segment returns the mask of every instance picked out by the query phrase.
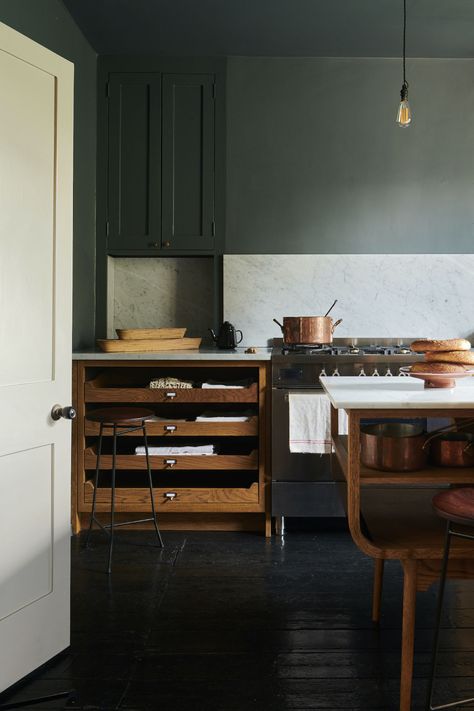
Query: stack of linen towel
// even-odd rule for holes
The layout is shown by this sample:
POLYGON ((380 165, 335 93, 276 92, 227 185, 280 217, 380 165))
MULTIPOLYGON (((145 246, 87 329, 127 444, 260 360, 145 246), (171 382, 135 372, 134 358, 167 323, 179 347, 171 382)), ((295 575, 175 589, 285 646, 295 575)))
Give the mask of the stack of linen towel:
MULTIPOLYGON (((177 455, 198 455, 207 456, 216 454, 215 446, 211 444, 207 445, 191 446, 190 445, 178 446, 149 446, 148 451, 150 455, 174 456, 177 455)), ((145 455, 145 446, 137 446, 135 449, 135 455, 145 455)))

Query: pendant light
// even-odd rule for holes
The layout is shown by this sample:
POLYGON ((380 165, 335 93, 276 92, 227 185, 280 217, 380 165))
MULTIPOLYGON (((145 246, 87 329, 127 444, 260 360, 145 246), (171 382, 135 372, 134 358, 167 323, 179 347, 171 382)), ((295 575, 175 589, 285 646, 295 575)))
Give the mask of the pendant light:
POLYGON ((408 83, 406 79, 405 65, 406 61, 406 0, 403 0, 404 7, 403 18, 403 82, 400 94, 401 99, 396 118, 397 124, 401 127, 407 127, 411 124, 412 118, 411 110, 408 101, 408 83))

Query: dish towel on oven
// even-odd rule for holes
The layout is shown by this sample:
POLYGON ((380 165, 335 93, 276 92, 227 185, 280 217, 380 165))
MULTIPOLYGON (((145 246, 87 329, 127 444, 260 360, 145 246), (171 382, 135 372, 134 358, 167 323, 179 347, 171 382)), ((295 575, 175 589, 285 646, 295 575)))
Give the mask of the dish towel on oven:
MULTIPOLYGON (((327 454, 332 452, 330 422, 330 403, 328 398, 323 392, 319 393, 313 392, 309 393, 289 393, 289 447, 291 452, 296 453, 327 454)), ((347 434, 347 416, 345 411, 339 409, 339 434, 347 434)))

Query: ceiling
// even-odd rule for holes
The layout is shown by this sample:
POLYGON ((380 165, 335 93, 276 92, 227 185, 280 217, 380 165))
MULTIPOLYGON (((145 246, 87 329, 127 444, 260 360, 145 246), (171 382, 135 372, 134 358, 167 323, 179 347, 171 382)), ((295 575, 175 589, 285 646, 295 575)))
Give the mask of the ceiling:
MULTIPOLYGON (((98 54, 145 54, 191 56, 400 56, 401 50, 403 0, 62 0, 98 54)), ((428 57, 474 57, 474 0, 407 0, 407 56, 428 57)))

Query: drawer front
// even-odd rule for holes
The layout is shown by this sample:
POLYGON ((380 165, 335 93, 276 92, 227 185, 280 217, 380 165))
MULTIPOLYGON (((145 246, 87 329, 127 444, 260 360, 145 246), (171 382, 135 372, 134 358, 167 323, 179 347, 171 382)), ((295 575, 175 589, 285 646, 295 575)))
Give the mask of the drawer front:
MULTIPOLYGON (((224 507, 228 505, 258 505, 258 484, 255 482, 248 488, 154 488, 154 500, 160 511, 188 510, 192 508, 197 508, 224 507)), ((116 488, 116 506, 133 506, 135 510, 141 511, 150 509, 150 499, 149 490, 145 488, 116 488)), ((105 511, 110 506, 110 498, 111 494, 109 488, 99 488, 97 495, 97 505, 105 511)), ((84 502, 88 505, 92 505, 93 491, 93 485, 87 481, 84 486, 84 502)))
MULTIPOLYGON (((173 456, 153 455, 149 457, 151 470, 220 470, 253 470, 258 468, 258 454, 256 450, 246 455, 213 455, 209 456, 197 455, 180 455, 173 456)), ((125 454, 119 454, 116 458, 116 470, 139 470, 144 471, 146 467, 146 459, 145 455, 125 454)), ((96 453, 94 449, 88 448, 85 454, 85 468, 91 470, 96 468, 96 453)), ((112 455, 106 454, 100 457, 100 470, 112 470, 112 455)))
POLYGON ((85 402, 98 402, 105 403, 124 402, 157 403, 232 403, 237 402, 254 403, 258 401, 258 388, 256 383, 244 388, 226 388, 220 389, 184 388, 170 389, 97 387, 91 383, 85 383, 85 402))
POLYGON ((272 516, 307 517, 342 517, 346 515, 340 499, 338 489, 335 482, 278 482, 272 481, 272 516))
MULTIPOLYGON (((258 418, 256 415, 245 422, 195 422, 191 421, 187 422, 168 420, 170 421, 150 422, 146 423, 147 436, 162 436, 173 437, 190 436, 194 437, 199 436, 258 436, 258 418)), ((86 436, 99 436, 99 423, 92 422, 85 420, 85 432, 86 436)), ((138 434, 132 432, 123 436, 135 436, 138 434)), ((104 434, 111 435, 113 430, 109 429, 104 434)))

